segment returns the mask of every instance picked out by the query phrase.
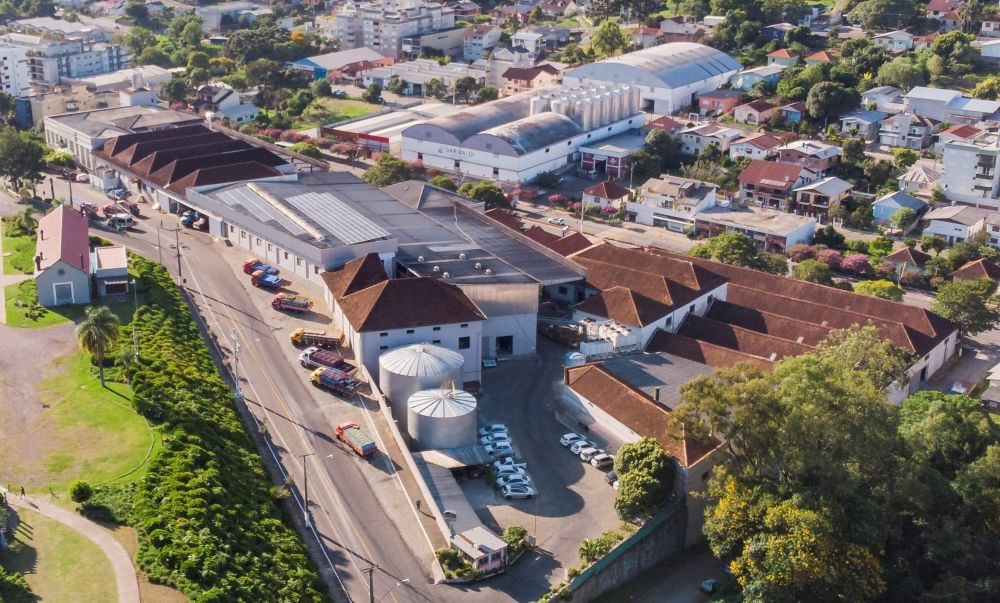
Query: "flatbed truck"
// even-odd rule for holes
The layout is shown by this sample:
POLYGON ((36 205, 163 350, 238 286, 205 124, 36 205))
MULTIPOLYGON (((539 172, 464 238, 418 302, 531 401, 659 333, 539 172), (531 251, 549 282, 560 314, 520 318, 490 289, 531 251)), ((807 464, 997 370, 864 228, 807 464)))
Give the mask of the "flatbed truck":
POLYGON ((356 423, 352 422, 346 422, 337 426, 336 431, 336 436, 357 454, 362 457, 367 457, 373 454, 377 451, 377 447, 374 441, 370 436, 360 429, 356 423))
POLYGON ((302 313, 309 312, 313 305, 312 300, 305 296, 286 293, 278 293, 272 300, 272 308, 279 310, 283 310, 302 313))
POLYGON ((276 289, 280 287, 282 283, 282 278, 273 274, 268 274, 262 270, 256 270, 251 276, 251 284, 256 287, 263 288, 276 289))
POLYGON ((306 329, 301 327, 293 330, 288 339, 294 344, 329 348, 333 348, 339 345, 341 337, 337 337, 324 331, 318 331, 306 329))
POLYGON ((357 368, 345 361, 341 354, 336 351, 318 348, 319 347, 309 347, 299 354, 298 360, 301 365, 306 368, 332 368, 348 374, 353 373, 357 368))

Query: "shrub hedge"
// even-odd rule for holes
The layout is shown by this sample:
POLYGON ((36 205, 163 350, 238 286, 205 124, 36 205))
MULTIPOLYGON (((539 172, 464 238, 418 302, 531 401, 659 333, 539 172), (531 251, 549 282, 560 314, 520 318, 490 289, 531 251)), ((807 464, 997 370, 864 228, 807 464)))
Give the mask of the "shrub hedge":
POLYGON ((299 537, 271 495, 272 487, 253 442, 235 410, 232 392, 222 380, 187 306, 162 266, 134 256, 132 264, 148 302, 137 311, 135 320, 140 342, 140 361, 124 369, 133 387, 135 407, 150 420, 163 423, 163 446, 151 461, 148 473, 136 486, 133 508, 122 513, 133 517, 139 538, 138 564, 153 581, 174 585, 194 602, 251 601, 311 602, 328 600, 326 590, 299 537))

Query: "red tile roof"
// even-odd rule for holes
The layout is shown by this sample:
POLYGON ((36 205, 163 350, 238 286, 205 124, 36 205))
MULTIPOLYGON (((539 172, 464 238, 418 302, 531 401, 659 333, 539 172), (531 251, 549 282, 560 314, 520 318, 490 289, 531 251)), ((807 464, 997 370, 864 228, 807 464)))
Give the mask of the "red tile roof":
POLYGON ((757 187, 762 186, 769 188, 781 190, 792 190, 802 171, 802 167, 798 165, 759 160, 754 160, 740 173, 739 180, 741 184, 757 187))
POLYGON ((953 280, 967 280, 990 279, 996 281, 1000 281, 1000 267, 995 264, 984 259, 979 259, 965 264, 956 271, 952 273, 953 280))
POLYGON ((741 363, 747 363, 769 371, 774 363, 768 359, 682 335, 671 333, 662 329, 658 329, 651 338, 645 350, 648 353, 665 353, 677 356, 715 368, 730 368, 741 363))
POLYGON ((551 75, 557 75, 560 71, 553 66, 546 63, 535 67, 527 68, 520 68, 512 67, 507 69, 502 75, 503 79, 514 80, 520 80, 531 81, 543 73, 547 73, 551 75))
POLYGON ((494 208, 492 209, 486 210, 485 215, 490 218, 516 231, 520 230, 521 226, 520 222, 515 215, 508 211, 498 208, 494 208))
POLYGON ((535 225, 522 232, 524 235, 542 245, 547 246, 551 243, 560 239, 560 235, 552 233, 539 226, 535 225))
POLYGON ((596 197, 612 200, 618 200, 629 196, 633 193, 629 189, 611 181, 603 181, 583 191, 584 194, 592 195, 596 197))
POLYGON ((771 134, 764 132, 763 132, 738 140, 733 144, 750 144, 761 149, 768 150, 775 148, 784 144, 781 139, 771 134))
POLYGON ((818 51, 806 57, 806 61, 832 62, 836 59, 829 53, 825 51, 818 51))
POLYGON ((352 260, 332 271, 326 271, 320 275, 336 300, 382 282, 388 279, 381 260, 376 253, 369 253, 364 256, 352 260))
POLYGON ((337 303, 356 332, 369 332, 479 321, 486 318, 459 288, 431 277, 411 277, 385 280, 342 298, 337 303))
POLYGON ((657 403, 645 393, 617 377, 599 364, 587 364, 581 366, 569 367, 564 370, 564 384, 591 403, 610 415, 623 425, 640 436, 653 438, 684 467, 691 467, 722 445, 715 438, 702 441, 687 437, 682 427, 670 420, 670 409, 657 403))
POLYGON ((744 104, 738 108, 747 107, 753 110, 758 112, 762 112, 771 110, 775 108, 775 106, 768 102, 763 100, 755 100, 744 104))
POLYGON ((959 124, 950 127, 943 131, 942 134, 946 133, 963 138, 968 138, 981 132, 979 129, 967 124, 959 124))
POLYGON ((735 326, 740 327, 812 347, 824 340, 828 335, 832 328, 765 311, 758 309, 729 302, 715 301, 706 313, 705 317, 735 326))
POLYGON ((671 306, 652 299, 625 287, 615 286, 589 298, 575 306, 575 310, 596 316, 607 318, 626 325, 641 327, 651 324, 662 318, 671 312, 671 306))
POLYGON ((774 361, 811 352, 812 347, 806 345, 711 319, 689 314, 684 320, 677 334, 686 336, 737 351, 774 361))
POLYGON ((899 263, 905 263, 923 268, 926 263, 932 256, 914 248, 904 246, 903 248, 885 257, 885 259, 899 263))
POLYGON ((792 58, 800 56, 798 53, 791 52, 786 49, 780 49, 772 52, 767 55, 768 57, 779 58, 792 58))
POLYGON ((87 218, 67 205, 59 205, 53 211, 41 218, 37 227, 36 254, 40 259, 36 276, 59 261, 63 261, 89 275, 90 269, 89 223, 87 218))
POLYGON ((668 116, 662 116, 654 120, 643 126, 643 130, 651 130, 656 129, 664 131, 668 133, 673 133, 683 129, 683 125, 668 116))
POLYGON ((578 232, 573 232, 545 246, 563 256, 568 256, 588 248, 594 244, 586 237, 578 232))

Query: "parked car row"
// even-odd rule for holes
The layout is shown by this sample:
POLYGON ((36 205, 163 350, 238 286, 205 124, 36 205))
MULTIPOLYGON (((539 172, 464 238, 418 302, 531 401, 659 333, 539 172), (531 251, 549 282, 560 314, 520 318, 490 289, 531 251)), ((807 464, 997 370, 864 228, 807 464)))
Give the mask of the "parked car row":
POLYGON ((577 433, 569 432, 560 437, 560 444, 568 449, 582 460, 603 471, 610 469, 614 464, 614 459, 613 455, 608 454, 606 450, 577 433))
POLYGON ((479 429, 480 442, 490 456, 496 459, 491 463, 495 478, 494 486, 498 488, 505 499, 520 498, 531 499, 538 493, 526 471, 526 463, 516 461, 510 436, 506 426, 502 424, 493 424, 479 429))

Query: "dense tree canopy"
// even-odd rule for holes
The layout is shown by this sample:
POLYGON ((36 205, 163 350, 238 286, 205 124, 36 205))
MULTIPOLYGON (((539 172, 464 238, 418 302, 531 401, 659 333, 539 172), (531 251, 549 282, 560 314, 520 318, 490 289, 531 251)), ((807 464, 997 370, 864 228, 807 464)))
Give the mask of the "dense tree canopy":
POLYGON ((996 291, 997 285, 995 281, 985 279, 981 280, 965 280, 948 283, 940 288, 931 308, 936 313, 958 324, 965 334, 974 335, 997 327, 1000 323, 1000 313, 989 299, 996 291))
POLYGON ((374 186, 378 187, 382 187, 408 180, 412 177, 412 168, 407 164, 394 156, 387 153, 379 155, 374 165, 366 170, 363 176, 365 180, 374 186))

